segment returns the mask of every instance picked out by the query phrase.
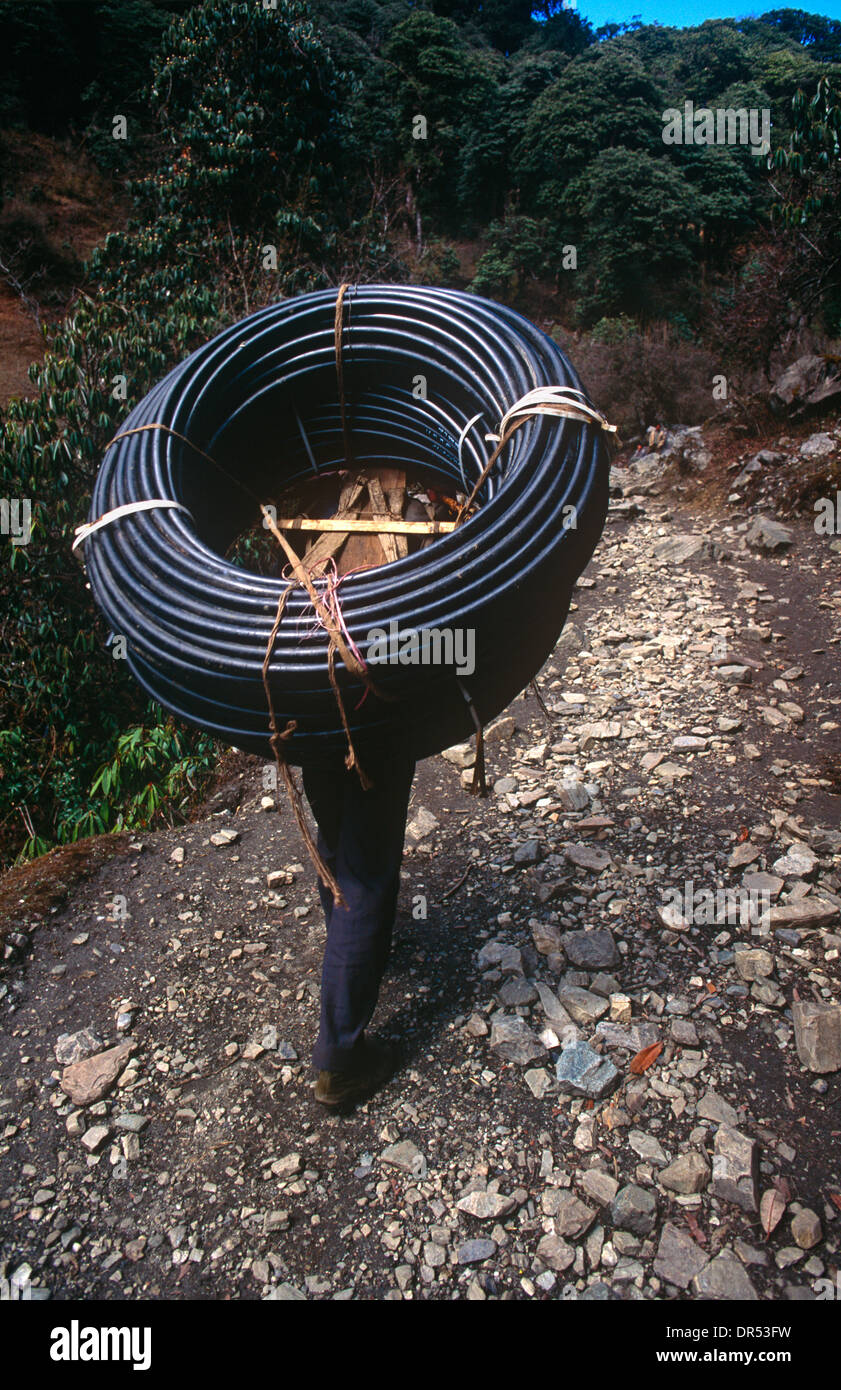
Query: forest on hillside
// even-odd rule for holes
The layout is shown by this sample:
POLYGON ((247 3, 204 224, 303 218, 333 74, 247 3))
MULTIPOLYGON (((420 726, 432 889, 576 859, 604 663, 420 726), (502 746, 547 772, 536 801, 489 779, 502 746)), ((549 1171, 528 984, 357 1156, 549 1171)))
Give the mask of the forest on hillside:
POLYGON ((0 495, 31 500, 31 543, 4 546, 0 744, 0 862, 41 853, 56 843, 183 813, 216 758, 211 739, 178 729, 145 700, 109 647, 71 546, 73 527, 84 519, 102 451, 125 416, 167 370, 222 326, 273 300, 344 281, 413 281, 465 288, 520 308, 568 345, 599 404, 632 436, 653 421, 693 423, 713 414, 712 376, 725 373, 736 398, 755 389, 805 345, 837 355, 841 326, 841 22, 791 8, 684 29, 634 23, 596 29, 556 0, 439 0, 415 5, 402 0, 62 0, 0 0, 0 277, 43 316, 44 355, 31 369, 29 394, 8 404, 0 420, 0 495), (92 162, 131 211, 82 264, 49 232, 36 183, 20 189, 27 140, 37 134, 92 162), (666 113, 681 113, 724 112, 769 113, 770 149, 744 139, 707 143, 698 138, 665 141, 666 113), (47 309, 68 274, 74 282, 57 315, 47 309))

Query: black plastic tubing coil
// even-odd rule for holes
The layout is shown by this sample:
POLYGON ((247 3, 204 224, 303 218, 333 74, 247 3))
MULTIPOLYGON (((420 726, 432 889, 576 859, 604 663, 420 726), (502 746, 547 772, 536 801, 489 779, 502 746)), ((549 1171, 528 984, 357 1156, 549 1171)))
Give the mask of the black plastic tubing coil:
MULTIPOLYGON (((164 425, 119 439, 107 450, 94 487, 90 519, 141 499, 172 499, 188 510, 153 508, 112 521, 87 537, 83 550, 92 592, 115 634, 125 637, 130 670, 147 693, 172 713, 235 747, 272 758, 262 666, 285 579, 253 573, 223 558, 234 537, 261 520, 258 500, 270 501, 288 484, 346 467, 337 380, 334 326, 336 291, 328 289, 269 306, 220 333, 167 375, 131 413, 120 429, 164 425)), ((475 670, 448 664, 370 664, 371 678, 391 699, 379 699, 337 659, 335 669, 356 747, 410 745, 418 759, 438 752, 496 716, 541 668, 564 625, 574 584, 593 553, 607 516, 609 457, 599 425, 538 414, 513 433, 476 498, 477 510, 457 528, 407 558, 343 578, 338 591, 345 628, 364 659, 374 630, 473 632, 475 670)), ((354 466, 403 467, 439 477, 444 493, 471 492, 495 446, 485 439, 515 402, 538 386, 582 387, 558 345, 513 310, 462 292, 431 287, 364 285, 347 292, 342 340, 343 381, 354 466)), ((328 672, 328 634, 317 622, 307 592, 291 588, 268 670, 278 727, 298 721, 285 753, 293 764, 331 760, 347 746, 328 672)))

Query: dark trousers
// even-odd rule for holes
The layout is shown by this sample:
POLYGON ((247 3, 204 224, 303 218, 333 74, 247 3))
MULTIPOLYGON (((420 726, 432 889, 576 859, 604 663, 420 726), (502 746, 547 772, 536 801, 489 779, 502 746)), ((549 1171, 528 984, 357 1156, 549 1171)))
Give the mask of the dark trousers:
POLYGON ((319 882, 319 892, 328 927, 322 974, 320 1026, 312 1061, 318 1069, 345 1070, 359 1054, 363 1033, 373 1014, 391 945, 408 804, 415 767, 413 759, 403 753, 365 761, 365 770, 375 785, 365 792, 355 771, 349 773, 342 762, 329 769, 303 767, 303 787, 319 829, 318 848, 340 885, 347 907, 334 906, 331 892, 319 882))

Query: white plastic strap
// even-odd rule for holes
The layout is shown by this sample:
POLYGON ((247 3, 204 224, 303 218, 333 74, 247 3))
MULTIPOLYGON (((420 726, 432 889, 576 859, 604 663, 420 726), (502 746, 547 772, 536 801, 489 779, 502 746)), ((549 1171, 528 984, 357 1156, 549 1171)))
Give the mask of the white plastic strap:
POLYGON ((73 551, 93 533, 117 519, 139 512, 159 508, 175 509, 183 511, 193 519, 189 509, 181 503, 170 499, 146 499, 130 503, 124 504, 109 511, 93 522, 84 523, 75 529, 75 539, 72 546, 73 551))
POLYGON ((532 390, 515 403, 503 416, 497 433, 485 436, 486 440, 498 443, 504 436, 509 425, 516 419, 541 414, 567 417, 598 425, 607 432, 615 433, 617 427, 609 424, 602 414, 586 403, 583 392, 576 388, 557 386, 544 386, 532 390))
POLYGON ((482 417, 482 412, 479 412, 465 425, 458 438, 458 462, 461 478, 466 491, 468 487, 465 476, 463 462, 463 446, 467 435, 471 429, 482 417))

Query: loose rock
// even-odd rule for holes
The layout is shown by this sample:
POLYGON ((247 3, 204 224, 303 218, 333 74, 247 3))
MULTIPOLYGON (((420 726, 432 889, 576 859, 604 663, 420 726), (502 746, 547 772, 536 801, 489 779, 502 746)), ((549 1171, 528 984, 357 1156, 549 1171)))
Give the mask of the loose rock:
POLYGON ((61 1088, 76 1105, 82 1106, 92 1104, 108 1093, 125 1067, 136 1046, 133 1041, 126 1041, 108 1050, 72 1063, 65 1067, 61 1079, 61 1088))
POLYGON ((811 1071, 821 1074, 831 1073, 841 1069, 841 1004, 826 1004, 802 1000, 792 1003, 792 1015, 794 1024, 797 1053, 803 1065, 811 1071))
POLYGON ((756 1143, 745 1135, 725 1124, 721 1124, 716 1134, 712 1174, 712 1192, 726 1201, 735 1203, 746 1211, 755 1213, 758 1209, 758 1157, 756 1143))

